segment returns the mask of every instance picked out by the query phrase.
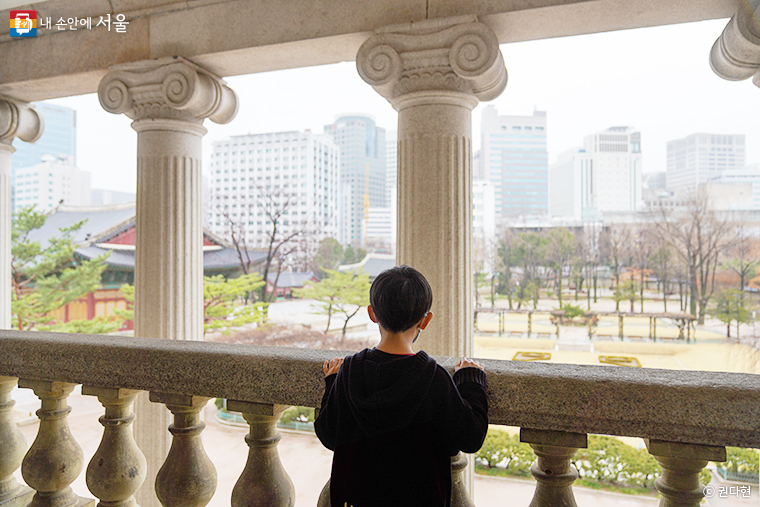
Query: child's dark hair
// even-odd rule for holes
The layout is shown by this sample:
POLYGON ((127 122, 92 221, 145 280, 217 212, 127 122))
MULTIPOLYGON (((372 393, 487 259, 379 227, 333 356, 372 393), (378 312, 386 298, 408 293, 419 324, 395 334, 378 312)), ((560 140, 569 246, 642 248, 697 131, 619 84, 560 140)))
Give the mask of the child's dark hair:
POLYGON ((383 271, 375 279, 370 289, 370 304, 379 323, 385 330, 392 332, 400 332, 408 330, 418 323, 431 309, 433 298, 432 291, 428 282, 420 272, 413 268, 405 265, 401 265, 383 271))

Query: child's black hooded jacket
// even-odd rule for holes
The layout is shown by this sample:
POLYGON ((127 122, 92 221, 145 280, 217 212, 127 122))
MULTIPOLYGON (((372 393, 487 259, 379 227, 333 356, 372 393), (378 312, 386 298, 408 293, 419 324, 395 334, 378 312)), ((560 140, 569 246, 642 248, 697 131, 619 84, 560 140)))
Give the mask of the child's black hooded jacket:
POLYGON ((486 374, 478 368, 463 368, 452 377, 423 351, 411 356, 389 354, 375 349, 366 349, 345 359, 338 374, 326 378, 326 389, 315 425, 316 432, 323 444, 334 452, 330 489, 332 507, 372 507, 379 506, 449 507, 451 499, 451 472, 450 457, 460 451, 475 452, 480 448, 486 435, 488 424, 487 413, 486 374))

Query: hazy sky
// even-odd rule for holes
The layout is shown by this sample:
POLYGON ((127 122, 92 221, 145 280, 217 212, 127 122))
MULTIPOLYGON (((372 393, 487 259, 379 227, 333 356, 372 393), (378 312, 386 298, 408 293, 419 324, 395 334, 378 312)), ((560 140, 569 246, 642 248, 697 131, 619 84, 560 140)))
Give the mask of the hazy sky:
MULTIPOLYGON (((746 135, 746 164, 760 163, 760 89, 749 81, 727 82, 713 73, 708 62, 710 49, 728 21, 720 20, 678 25, 501 45, 510 80, 504 93, 491 103, 481 103, 473 112, 474 149, 479 149, 481 110, 489 104, 495 105, 500 115, 530 115, 534 109, 547 110, 549 159, 551 164, 562 151, 581 145, 584 136, 612 126, 633 126, 642 133, 643 172, 666 170, 666 142, 697 132, 746 135)), ((208 165, 212 142, 233 135, 307 129, 318 132, 342 113, 369 113, 387 130, 396 130, 397 115, 390 105, 360 78, 352 61, 340 64, 227 78, 229 84, 239 96, 241 110, 229 125, 217 125, 206 119, 203 152, 204 172, 208 165)), ((77 109, 77 164, 92 173, 92 187, 134 192, 136 184, 136 136, 127 117, 104 112, 94 94, 50 101, 77 109)))

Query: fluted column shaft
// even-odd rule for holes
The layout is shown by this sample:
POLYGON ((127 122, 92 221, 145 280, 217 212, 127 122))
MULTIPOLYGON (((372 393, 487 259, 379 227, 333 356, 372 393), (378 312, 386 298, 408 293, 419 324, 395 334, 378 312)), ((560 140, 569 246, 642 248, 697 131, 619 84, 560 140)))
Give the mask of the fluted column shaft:
POLYGON ((41 115, 31 105, 0 97, 0 329, 9 329, 11 325, 11 218, 12 214, 11 201, 11 156, 15 149, 12 145, 13 139, 17 137, 23 141, 34 142, 42 135, 44 128, 44 123, 41 115))
MULTIPOLYGON (((169 119, 146 119, 133 122, 133 128, 138 132, 135 273, 135 336, 198 341, 203 339, 203 320, 202 301, 203 289, 201 163, 201 141, 206 129, 198 123, 169 119)), ((156 474, 170 448, 170 435, 162 430, 171 423, 171 414, 160 405, 152 404, 143 392, 135 402, 135 412, 140 415, 135 424, 135 438, 148 460, 148 477, 146 483, 152 486, 156 474)), ((137 496, 141 505, 149 507, 148 491, 137 496)))
MULTIPOLYGON (((135 272, 135 335, 144 337, 199 341, 203 339, 203 280, 201 162, 202 137, 207 131, 201 124, 206 117, 218 123, 228 123, 237 113, 237 97, 220 78, 181 58, 165 58, 113 67, 99 85, 99 99, 103 108, 112 113, 123 113, 134 120, 132 126, 138 134, 135 272)), ((170 424, 170 416, 163 406, 152 404, 143 393, 135 404, 136 415, 135 434, 138 444, 145 454, 148 465, 147 484, 153 484, 157 472, 169 450, 169 436, 163 429, 170 424)), ((156 507, 160 505, 152 491, 144 487, 136 495, 142 507, 156 507)))
POLYGON ((471 110, 476 104, 475 98, 462 94, 452 94, 446 104, 436 104, 434 95, 399 110, 398 137, 398 207, 397 262, 413 266, 424 274, 432 287, 434 296, 433 311, 435 316, 421 338, 420 347, 433 354, 457 357, 471 354, 473 325, 471 259, 472 207, 471 202, 472 170, 471 110))
POLYGON ((471 111, 480 100, 490 100, 498 96, 506 85, 507 78, 497 39, 491 30, 473 17, 458 17, 383 28, 363 44, 357 55, 357 67, 359 74, 398 110, 398 197, 397 262, 414 266, 426 276, 434 292, 433 311, 435 315, 418 345, 433 354, 458 356, 471 354, 473 321, 471 252, 472 212, 472 142, 471 111))
POLYGON ((12 225, 11 188, 11 156, 15 150, 10 143, 0 140, 0 329, 11 329, 11 293, 12 289, 11 274, 11 229, 12 225))

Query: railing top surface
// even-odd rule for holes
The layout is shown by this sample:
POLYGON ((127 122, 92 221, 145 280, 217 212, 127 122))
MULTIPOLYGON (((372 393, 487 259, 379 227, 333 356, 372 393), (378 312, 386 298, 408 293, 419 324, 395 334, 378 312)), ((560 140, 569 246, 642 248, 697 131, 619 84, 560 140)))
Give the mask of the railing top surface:
MULTIPOLYGON (((680 442, 760 448, 760 375, 747 374, 521 362, 483 359, 488 376, 490 423, 540 429, 630 436, 680 442)), ((158 392, 225 398, 235 400, 319 407, 324 387, 321 365, 327 359, 350 352, 93 335, 11 331, 0 330, 0 375, 29 379, 59 381, 102 387, 127 388, 158 392)), ((452 372, 456 358, 435 357, 438 362, 452 372)))

